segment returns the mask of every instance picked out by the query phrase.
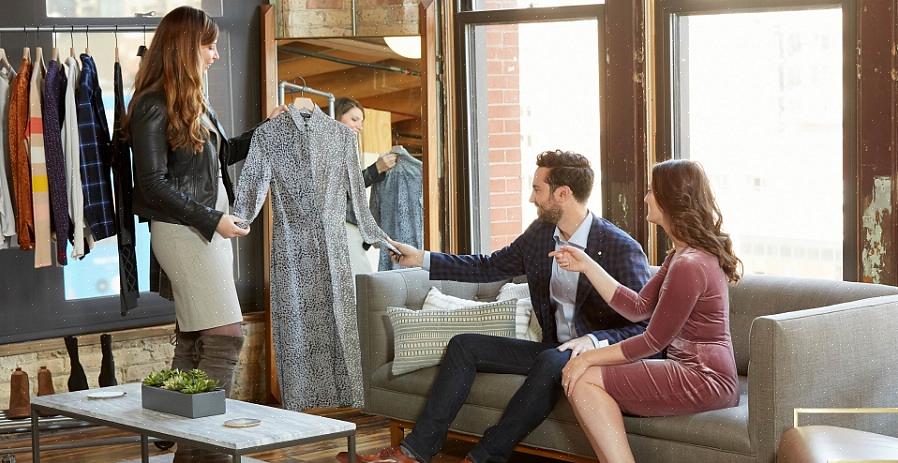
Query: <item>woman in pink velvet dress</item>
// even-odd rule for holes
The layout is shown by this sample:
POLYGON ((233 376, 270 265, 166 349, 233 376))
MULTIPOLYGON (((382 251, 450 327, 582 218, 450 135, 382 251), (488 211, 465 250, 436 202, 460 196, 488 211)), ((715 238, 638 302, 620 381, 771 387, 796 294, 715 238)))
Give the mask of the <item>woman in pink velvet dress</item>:
POLYGON ((686 160, 671 160, 654 165, 650 192, 646 193, 647 220, 662 227, 674 244, 658 272, 639 293, 621 285, 579 249, 566 247, 552 253, 562 268, 583 273, 614 310, 634 322, 651 318, 645 333, 607 347, 586 352, 570 359, 563 371, 562 384, 576 414, 600 460, 607 463, 634 462, 628 443, 621 413, 642 416, 665 416, 685 414, 736 406, 739 399, 739 389, 729 327, 728 282, 738 282, 740 260, 733 254, 730 236, 721 231, 721 215, 704 172, 699 164, 686 160), (668 351, 666 360, 646 360, 664 349, 668 351))

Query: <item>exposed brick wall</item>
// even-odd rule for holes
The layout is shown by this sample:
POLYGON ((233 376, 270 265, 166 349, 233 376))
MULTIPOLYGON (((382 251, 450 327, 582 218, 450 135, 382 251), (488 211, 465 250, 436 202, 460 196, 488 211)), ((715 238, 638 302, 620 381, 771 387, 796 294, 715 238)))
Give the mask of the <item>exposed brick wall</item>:
MULTIPOLYGON (((140 381, 151 372, 170 367, 174 347, 170 343, 170 335, 174 329, 174 325, 164 326, 108 333, 113 337, 113 353, 116 370, 116 378, 120 384, 140 381)), ((28 374, 32 397, 37 395, 37 373, 40 366, 45 366, 52 372, 55 392, 67 392, 67 383, 70 371, 69 360, 63 339, 59 338, 0 346, 0 404, 0 408, 7 409, 9 405, 9 378, 17 366, 28 374)), ((266 346, 265 326, 261 319, 252 318, 243 324, 245 341, 235 378, 233 397, 241 400, 261 402, 267 397, 266 346)), ((99 375, 102 358, 99 335, 77 336, 79 344, 79 357, 91 388, 98 387, 97 379, 99 375)))
MULTIPOLYGON (((278 29, 275 34, 280 38, 297 37, 339 37, 352 35, 352 15, 351 0, 281 0, 277 5, 278 29)), ((358 36, 418 35, 418 0, 358 0, 356 4, 356 31, 358 36)))
MULTIPOLYGON (((486 68, 489 166, 490 224, 491 250, 499 249, 509 243, 522 232, 521 175, 521 150, 518 49, 518 25, 490 25, 486 31, 486 68)), ((516 6, 516 1, 488 1, 486 6, 495 8, 516 6)))

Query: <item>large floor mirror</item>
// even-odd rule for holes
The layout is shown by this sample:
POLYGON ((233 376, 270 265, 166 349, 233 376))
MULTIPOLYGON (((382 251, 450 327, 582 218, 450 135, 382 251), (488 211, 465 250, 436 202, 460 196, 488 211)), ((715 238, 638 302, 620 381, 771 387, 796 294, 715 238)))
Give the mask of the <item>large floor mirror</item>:
MULTIPOLYGON (((423 132, 420 44, 418 37, 354 37, 350 38, 334 38, 280 39, 277 43, 278 78, 284 103, 291 104, 298 97, 308 97, 326 113, 350 126, 357 121, 359 113, 363 116, 359 133, 359 168, 364 170, 374 165, 380 181, 400 172, 407 177, 401 189, 373 186, 366 189, 369 195, 390 195, 373 200, 372 205, 393 202, 407 208, 406 201, 421 200, 422 184, 410 189, 407 180, 411 165, 421 166, 424 151, 423 132), (353 105, 340 99, 351 98, 360 104, 362 111, 340 114, 341 110, 351 109, 353 105), (401 154, 380 159, 387 153, 408 152, 409 158, 401 154)), ((358 266, 359 252, 366 257, 371 271, 391 269, 378 250, 373 248, 364 251, 354 244, 361 237, 353 237, 352 226, 347 227, 350 238, 350 253, 355 271, 363 272, 367 266, 358 266)), ((412 236, 420 237, 414 245, 423 246, 423 217, 416 221, 412 236)), ((379 223, 387 233, 393 235, 393 223, 379 223)), ((401 241, 404 236, 393 236, 401 241)), ((372 209, 377 219, 380 215, 372 209)), ((384 222, 394 221, 385 217, 384 222)))

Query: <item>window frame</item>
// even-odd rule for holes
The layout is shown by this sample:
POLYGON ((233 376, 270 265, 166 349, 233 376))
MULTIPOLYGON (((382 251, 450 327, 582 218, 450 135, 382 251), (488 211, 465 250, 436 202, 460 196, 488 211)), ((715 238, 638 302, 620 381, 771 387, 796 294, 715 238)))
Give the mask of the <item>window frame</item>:
POLYGON ((604 140, 606 83, 604 55, 607 51, 603 34, 605 23, 605 4, 598 4, 549 7, 469 11, 473 0, 460 0, 456 5, 453 28, 454 36, 453 58, 455 63, 454 76, 458 96, 454 103, 457 123, 455 129, 457 160, 455 167, 458 187, 456 207, 458 236, 455 246, 460 253, 475 252, 483 240, 482 205, 475 207, 473 200, 480 187, 481 173, 477 166, 478 158, 471 150, 475 143, 470 137, 479 131, 472 126, 478 121, 470 116, 477 114, 476 101, 468 94, 471 89, 469 82, 473 68, 471 61, 474 50, 473 29, 478 26, 586 20, 596 19, 598 29, 599 53, 596 57, 599 68, 599 115, 603 141, 601 145, 599 156, 594 165, 601 166, 606 144, 604 140))
MULTIPOLYGON (((858 128, 857 111, 857 56, 855 51, 857 39, 857 8, 855 0, 828 1, 814 0, 654 0, 656 4, 657 20, 655 26, 656 47, 655 66, 657 73, 657 114, 656 162, 672 159, 675 152, 673 148, 682 142, 681 125, 674 125, 674 114, 680 114, 678 86, 674 86, 672 76, 679 75, 678 62, 673 41, 677 36, 676 24, 679 16, 733 13, 796 11, 839 7, 842 11, 843 111, 843 270, 842 280, 847 281, 857 281, 859 277, 858 266, 860 249, 856 221, 857 211, 858 183, 852 179, 858 178, 857 147, 858 128)), ((662 261, 671 243, 659 226, 654 234, 653 258, 658 262, 662 261)))

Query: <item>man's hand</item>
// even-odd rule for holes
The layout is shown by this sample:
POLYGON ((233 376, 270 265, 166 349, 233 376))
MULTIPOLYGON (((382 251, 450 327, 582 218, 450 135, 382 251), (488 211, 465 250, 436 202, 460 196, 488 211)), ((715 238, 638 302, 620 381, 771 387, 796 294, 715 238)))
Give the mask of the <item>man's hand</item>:
POLYGON ((566 350, 571 350, 571 359, 575 358, 582 353, 591 350, 595 349, 595 345, 593 343, 591 338, 587 335, 572 339, 564 343, 557 347, 558 351, 562 352, 566 350))
POLYGON ((228 214, 224 214, 219 221, 216 230, 222 237, 229 239, 229 238, 240 237, 248 235, 250 231, 249 224, 242 218, 228 214))
POLYGON ((387 239, 387 241, 401 252, 402 256, 398 256, 391 251, 390 253, 392 261, 399 264, 404 267, 422 267, 423 263, 424 251, 415 248, 406 244, 387 239))

